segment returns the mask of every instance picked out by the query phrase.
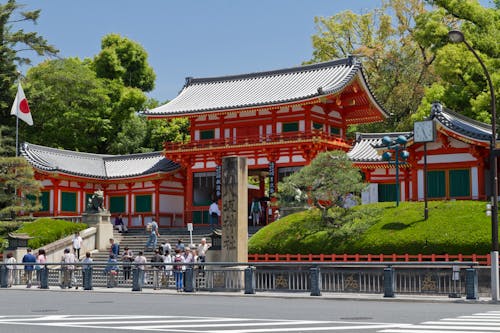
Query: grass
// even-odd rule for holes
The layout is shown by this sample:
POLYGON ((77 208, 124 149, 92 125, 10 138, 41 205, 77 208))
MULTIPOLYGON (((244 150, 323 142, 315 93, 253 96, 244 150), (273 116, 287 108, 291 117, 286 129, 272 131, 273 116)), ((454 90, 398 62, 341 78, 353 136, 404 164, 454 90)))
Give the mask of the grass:
POLYGON ((38 248, 64 237, 87 228, 87 225, 82 223, 75 223, 67 221, 48 218, 40 218, 32 222, 26 222, 22 223, 21 227, 14 232, 17 233, 25 233, 35 238, 28 241, 28 245, 32 248, 38 248))
POLYGON ((355 209, 370 209, 376 222, 363 233, 354 233, 343 239, 339 240, 332 236, 331 229, 325 228, 311 233, 311 223, 319 224, 319 214, 317 210, 312 210, 293 214, 263 228, 249 240, 249 253, 303 253, 323 254, 338 253, 381 254, 403 253, 416 254, 441 254, 445 253, 454 254, 460 253, 465 254, 484 254, 490 252, 491 242, 491 218, 485 215, 485 202, 475 201, 430 201, 429 206, 429 218, 426 222, 423 218, 424 203, 404 202, 397 208, 394 203, 380 203, 356 207, 355 209))

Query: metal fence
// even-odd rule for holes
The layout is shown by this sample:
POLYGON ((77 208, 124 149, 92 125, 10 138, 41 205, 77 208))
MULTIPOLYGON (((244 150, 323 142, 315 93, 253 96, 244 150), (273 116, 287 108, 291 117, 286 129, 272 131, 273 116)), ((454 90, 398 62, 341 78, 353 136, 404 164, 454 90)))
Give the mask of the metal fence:
MULTIPOLYGON (((389 288, 395 294, 456 295, 466 295, 468 291, 467 286, 474 288, 477 294, 489 295, 489 270, 483 266, 479 267, 476 262, 444 263, 351 263, 260 263, 226 263, 184 264, 183 279, 183 290, 188 291, 245 291, 245 293, 265 292, 309 292, 317 294, 322 292, 333 293, 357 293, 386 294, 389 288)), ((116 287, 136 289, 148 288, 161 289, 176 289, 175 278, 173 272, 173 264, 162 264, 162 268, 156 268, 149 262, 141 272, 135 264, 112 263, 114 270, 106 262, 97 262, 90 264, 77 263, 74 270, 68 270, 63 263, 48 263, 40 270, 33 270, 32 286, 52 288, 85 287, 84 274, 88 274, 86 281, 93 287, 116 287)), ((5 288, 10 286, 28 284, 27 277, 23 264, 14 265, 0 264, 0 287, 5 288)))

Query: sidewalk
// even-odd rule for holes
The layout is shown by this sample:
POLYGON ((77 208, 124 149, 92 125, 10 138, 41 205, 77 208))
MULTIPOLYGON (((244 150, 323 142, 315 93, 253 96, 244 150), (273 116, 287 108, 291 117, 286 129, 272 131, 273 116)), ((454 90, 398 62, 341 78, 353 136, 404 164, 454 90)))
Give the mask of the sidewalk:
POLYGON ((428 295, 397 295, 393 298, 387 298, 380 294, 342 293, 323 292, 321 296, 310 296, 309 292, 292 292, 288 293, 270 292, 256 292, 256 294, 246 294, 242 291, 236 292, 211 292, 207 291, 185 292, 179 293, 174 289, 166 289, 154 290, 150 288, 145 288, 140 291, 132 291, 131 288, 124 288, 120 287, 114 288, 96 287, 92 290, 83 290, 81 286, 77 289, 62 289, 53 285, 49 289, 27 288, 23 285, 17 285, 10 288, 2 288, 1 291, 14 290, 18 290, 38 292, 73 292, 96 293, 120 293, 158 295, 185 296, 210 296, 239 297, 264 297, 290 299, 306 299, 329 300, 366 301, 408 302, 445 303, 470 303, 495 304, 499 302, 492 302, 490 298, 486 297, 481 297, 477 300, 466 300, 465 295, 460 298, 451 298, 444 295, 440 296, 428 295))

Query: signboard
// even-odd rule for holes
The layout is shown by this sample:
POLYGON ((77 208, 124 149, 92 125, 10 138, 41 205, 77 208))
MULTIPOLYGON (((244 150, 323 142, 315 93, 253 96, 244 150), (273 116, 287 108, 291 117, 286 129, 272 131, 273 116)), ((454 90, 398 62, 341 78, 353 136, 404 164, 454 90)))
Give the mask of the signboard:
POLYGON ((221 198, 221 174, 222 166, 218 165, 217 165, 215 170, 216 174, 216 184, 215 182, 216 198, 217 200, 221 198))
POLYGON ((271 197, 275 192, 275 162, 269 162, 269 197, 271 197))
POLYGON ((187 223, 187 230, 190 232, 194 231, 193 230, 193 223, 187 223))

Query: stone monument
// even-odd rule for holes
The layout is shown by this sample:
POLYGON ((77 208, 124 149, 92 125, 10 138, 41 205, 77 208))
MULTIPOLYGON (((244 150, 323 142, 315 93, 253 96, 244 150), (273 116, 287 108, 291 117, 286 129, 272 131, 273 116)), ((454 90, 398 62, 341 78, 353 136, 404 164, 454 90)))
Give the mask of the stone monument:
POLYGON ((237 157, 234 156, 222 158, 222 218, 221 261, 226 262, 248 262, 248 180, 247 161, 246 157, 237 157))
POLYGON ((110 219, 111 215, 104 207, 104 195, 102 189, 97 189, 89 200, 87 207, 86 212, 82 214, 82 222, 87 224, 90 227, 95 227, 96 229, 95 248, 101 251, 106 250, 109 246, 109 239, 113 237, 113 226, 110 219))

